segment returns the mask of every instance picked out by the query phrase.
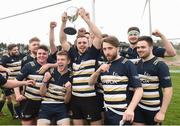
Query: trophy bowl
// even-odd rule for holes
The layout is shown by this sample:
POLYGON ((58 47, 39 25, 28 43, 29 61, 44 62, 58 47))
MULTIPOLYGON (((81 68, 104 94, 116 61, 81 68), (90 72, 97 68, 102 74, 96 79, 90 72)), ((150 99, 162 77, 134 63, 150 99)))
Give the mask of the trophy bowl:
POLYGON ((78 8, 73 6, 72 6, 68 8, 67 7, 66 13, 67 11, 67 17, 71 25, 66 27, 64 30, 65 34, 71 35, 75 35, 77 32, 77 30, 75 28, 74 22, 78 17, 78 8))

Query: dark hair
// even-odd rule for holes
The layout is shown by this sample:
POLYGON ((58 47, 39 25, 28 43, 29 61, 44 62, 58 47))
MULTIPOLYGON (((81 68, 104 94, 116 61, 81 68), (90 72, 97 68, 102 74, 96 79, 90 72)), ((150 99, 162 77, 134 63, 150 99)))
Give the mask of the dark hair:
POLYGON ((40 42, 40 39, 38 37, 34 37, 29 40, 29 44, 33 42, 33 41, 37 41, 40 42))
POLYGON ((90 33, 88 32, 83 33, 85 34, 89 34, 90 36, 90 33))
POLYGON ((84 35, 86 33, 86 29, 84 28, 80 28, 78 31, 77 36, 82 35, 84 35))
POLYGON ((115 47, 120 47, 120 43, 118 39, 114 36, 107 36, 108 37, 104 37, 102 40, 102 45, 105 41, 105 43, 108 43, 114 46, 115 47))
POLYGON ((138 31, 140 34, 140 29, 138 27, 132 26, 134 27, 130 27, 127 32, 127 33, 133 30, 138 31))
POLYGON ((102 38, 108 37, 108 34, 102 34, 102 36, 101 34, 102 38))
POLYGON ((153 46, 153 39, 149 36, 141 36, 138 38, 138 42, 141 41, 145 41, 150 45, 148 46, 153 46))
POLYGON ((47 52, 49 52, 49 50, 47 46, 45 45, 41 45, 37 48, 40 49, 42 49, 46 51, 47 52))
POLYGON ((62 50, 57 52, 56 56, 60 56, 64 55, 65 56, 69 59, 70 59, 69 53, 67 52, 68 51, 62 50))
POLYGON ((7 51, 11 51, 14 47, 17 47, 17 44, 9 44, 7 48, 9 50, 7 51))
POLYGON ((79 34, 78 36, 77 34, 76 40, 79 38, 83 38, 84 37, 88 39, 85 35, 86 34, 79 34))
POLYGON ((89 39, 83 34, 79 34, 78 36, 77 34, 75 41, 74 40, 74 45, 77 46, 77 40, 78 38, 82 38, 85 37, 88 41, 89 43, 89 39))

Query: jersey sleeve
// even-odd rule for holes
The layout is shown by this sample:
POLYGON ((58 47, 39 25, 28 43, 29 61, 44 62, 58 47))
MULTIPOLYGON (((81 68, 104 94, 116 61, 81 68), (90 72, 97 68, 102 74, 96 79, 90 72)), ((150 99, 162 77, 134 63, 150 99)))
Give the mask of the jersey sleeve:
POLYGON ((173 86, 172 85, 171 79, 168 66, 163 62, 162 61, 158 63, 158 74, 160 85, 160 86, 164 88, 169 87, 173 86))
POLYGON ((5 67, 6 67, 7 59, 8 57, 6 55, 1 58, 1 63, 0 61, 1 64, 0 65, 4 66, 5 67))
POLYGON ((134 64, 130 61, 128 61, 126 65, 126 67, 128 70, 126 71, 128 71, 127 75, 128 73, 127 77, 128 75, 129 82, 128 86, 133 88, 142 87, 139 76, 138 75, 137 70, 134 64))
POLYGON ((48 55, 48 57, 47 62, 50 63, 56 63, 57 57, 56 59, 57 50, 55 53, 48 55))
POLYGON ((93 45, 88 49, 88 52, 90 55, 92 59, 98 59, 98 58, 100 54, 100 50, 95 48, 93 45))
POLYGON ((17 80, 21 81, 26 78, 31 70, 31 66, 30 63, 28 63, 24 65, 20 72, 16 77, 17 80))
POLYGON ((78 54, 78 53, 75 47, 73 46, 69 49, 68 53, 71 59, 71 62, 74 62, 75 58, 78 54))
POLYGON ((154 46, 153 49, 153 54, 157 57, 164 57, 166 49, 165 51, 165 48, 154 46))
POLYGON ((23 67, 27 62, 27 56, 25 56, 22 60, 21 64, 21 68, 23 68, 23 67))

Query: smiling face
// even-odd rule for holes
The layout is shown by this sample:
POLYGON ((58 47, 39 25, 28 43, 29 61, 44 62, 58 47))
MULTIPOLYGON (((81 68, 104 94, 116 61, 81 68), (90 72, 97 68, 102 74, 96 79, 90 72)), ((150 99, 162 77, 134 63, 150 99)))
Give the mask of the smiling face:
POLYGON ((9 49, 9 54, 12 56, 18 56, 19 54, 19 48, 17 46, 13 47, 10 51, 9 49))
POLYGON ((144 40, 140 41, 138 41, 137 46, 137 52, 140 58, 145 59, 151 54, 152 50, 152 46, 149 46, 148 42, 147 42, 144 40))
POLYGON ((85 37, 81 37, 77 38, 77 40, 76 45, 79 53, 82 54, 88 49, 89 45, 88 39, 85 37))
POLYGON ((134 30, 130 31, 128 33, 128 40, 132 45, 137 43, 139 36, 140 33, 138 31, 134 30))
POLYGON ((42 65, 47 63, 48 55, 48 51, 45 50, 40 48, 40 49, 37 50, 37 62, 42 65))
POLYGON ((58 68, 60 71, 61 72, 65 71, 68 67, 68 65, 70 62, 69 58, 65 55, 57 55, 57 60, 58 68))

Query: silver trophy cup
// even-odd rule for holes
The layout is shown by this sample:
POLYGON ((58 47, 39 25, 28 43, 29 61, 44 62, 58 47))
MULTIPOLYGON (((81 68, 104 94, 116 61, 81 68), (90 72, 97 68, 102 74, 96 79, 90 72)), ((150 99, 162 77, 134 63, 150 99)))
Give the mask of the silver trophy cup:
POLYGON ((75 28, 74 21, 77 19, 78 15, 78 8, 73 6, 72 6, 68 8, 67 9, 66 13, 67 11, 67 17, 70 23, 70 26, 66 27, 64 30, 65 34, 72 35, 76 34, 77 32, 77 30, 75 28))

